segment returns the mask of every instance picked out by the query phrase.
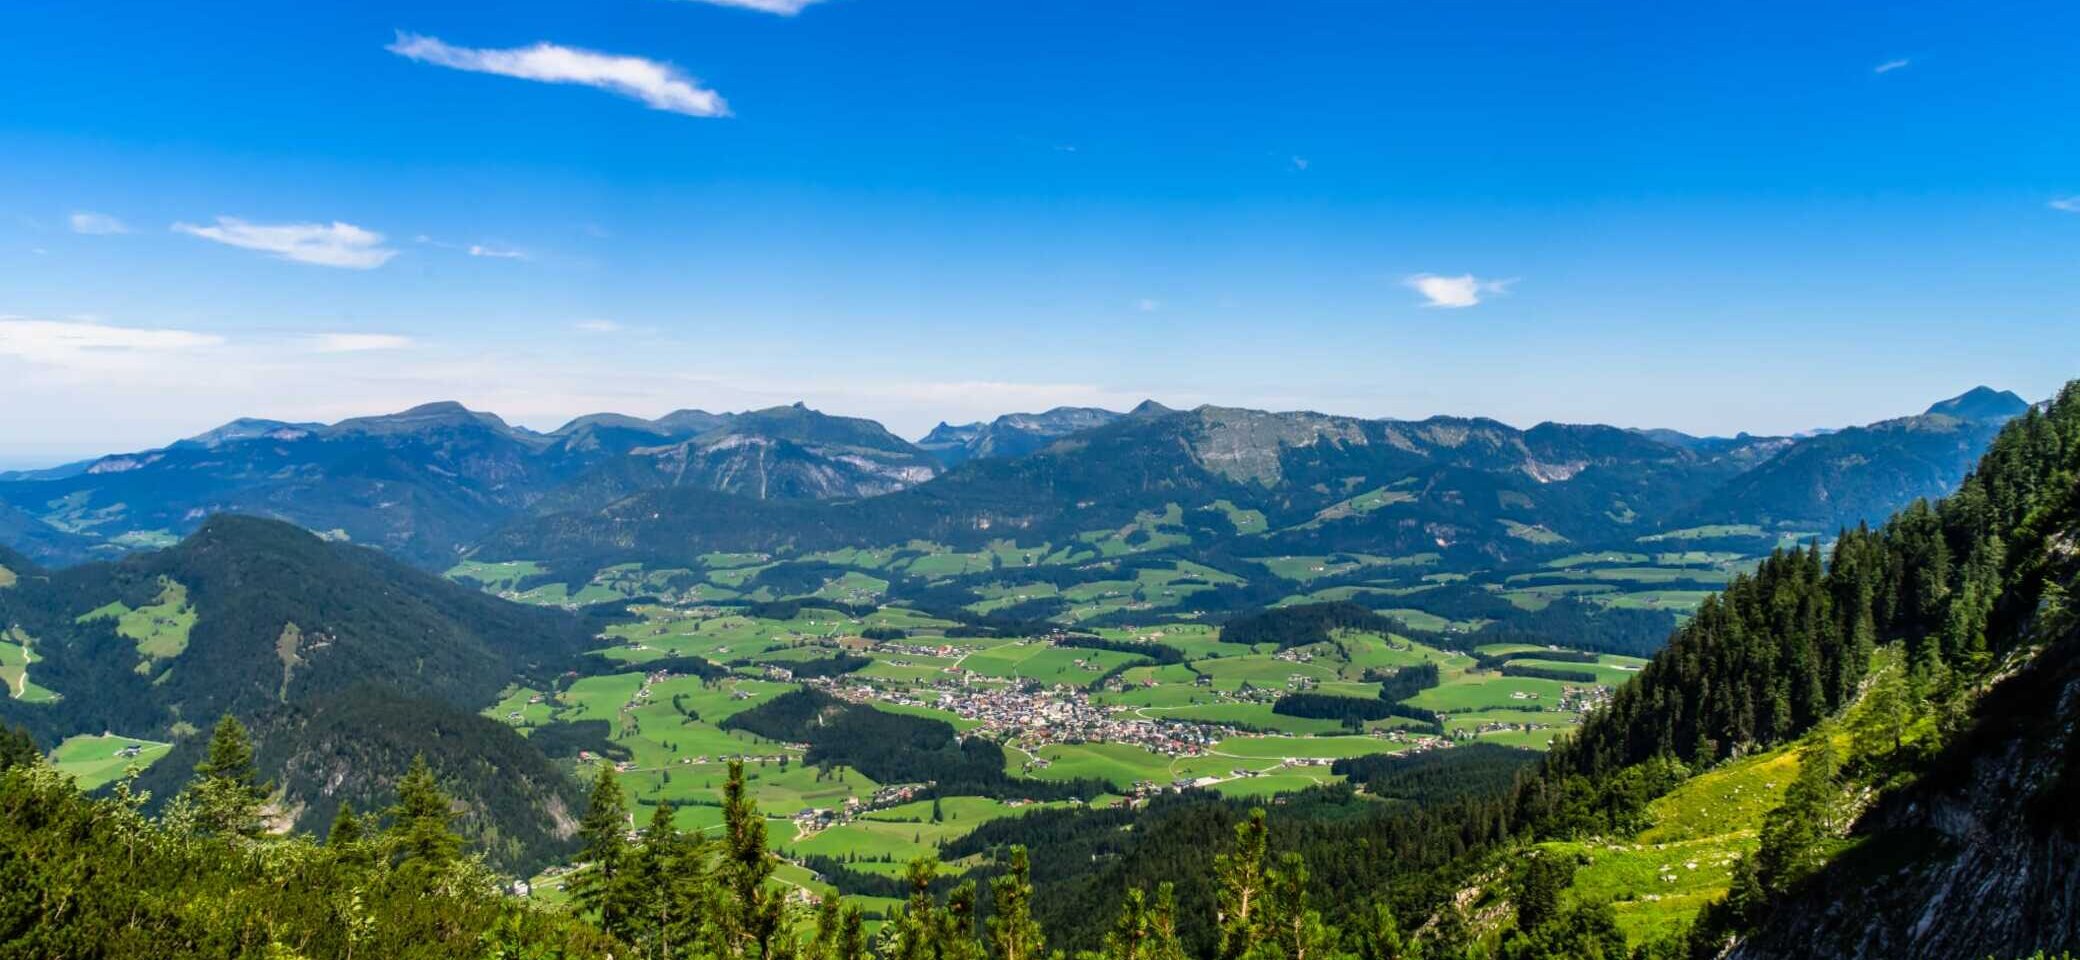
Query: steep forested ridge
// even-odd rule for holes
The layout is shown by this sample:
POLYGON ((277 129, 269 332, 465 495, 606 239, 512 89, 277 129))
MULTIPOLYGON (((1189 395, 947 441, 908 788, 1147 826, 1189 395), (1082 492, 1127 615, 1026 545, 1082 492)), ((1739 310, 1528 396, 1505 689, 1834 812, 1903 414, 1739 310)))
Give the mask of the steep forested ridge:
POLYGON ((0 698, 0 715, 53 745, 65 736, 113 731, 176 743, 171 763, 148 770, 139 786, 165 799, 199 746, 192 734, 226 713, 253 723, 266 772, 283 787, 282 804, 303 828, 321 828, 341 802, 371 803, 390 789, 382 779, 421 751, 465 794, 464 826, 503 865, 537 864, 560 849, 577 796, 566 777, 507 726, 476 715, 512 678, 561 674, 592 641, 588 621, 562 612, 510 604, 413 569, 370 548, 328 543, 284 522, 221 516, 172 549, 40 574, 0 591, 0 622, 36 638, 35 678, 65 695, 51 703, 0 698))
POLYGON ((43 707, 0 701, 0 712, 40 730, 68 727, 163 732, 183 721, 200 725, 225 712, 242 714, 371 682, 411 695, 475 709, 515 675, 557 670, 590 639, 582 620, 561 612, 506 603, 405 566, 373 549, 325 542, 286 523, 228 516, 215 518, 176 548, 67 569, 21 584, 4 599, 6 616, 39 639, 40 671, 59 690, 101 691, 43 707), (147 652, 114 615, 95 615, 113 603, 137 611, 166 595, 170 584, 185 594, 189 614, 169 631, 185 638, 178 651, 147 652))
POLYGON ((1767 903, 1742 905, 1757 930, 1737 950, 1739 956, 1944 957, 1966 953, 2022 954, 2036 947, 2069 948, 2080 942, 2080 805, 2080 612, 2070 600, 2080 585, 2080 388, 2069 387, 2046 413, 2018 420, 1996 440, 1973 475, 1935 510, 1912 509, 1887 526, 1905 560, 1880 577, 1880 622, 1900 637, 1915 668, 1914 692, 1935 701, 1939 735, 1900 748, 1898 734, 1880 732, 1878 757, 1867 764, 1887 785, 1855 825, 1850 849, 1767 903))
POLYGON ((1590 835, 1622 823, 1682 772, 1786 742, 1824 723, 1850 701, 1865 698, 1853 739, 1821 730, 1790 797, 1765 825, 1762 846, 1726 902, 1702 916, 1691 949, 1709 952, 1733 943, 1747 956, 1959 956, 1966 950, 2010 955, 2080 942, 2080 914, 2070 908, 2080 877, 2071 804, 2080 683, 2073 680, 2080 636, 2069 601, 2080 563, 2080 386, 2073 386, 2048 408, 2009 423, 1956 493, 1936 504, 1916 503, 1879 528, 1844 531, 1824 567, 1818 550, 1780 553, 1705 605, 1641 674, 1553 754, 1523 795, 1520 816, 1545 835, 1590 835), (1864 673, 1880 643, 1895 648, 1905 668, 1865 685, 1864 673))

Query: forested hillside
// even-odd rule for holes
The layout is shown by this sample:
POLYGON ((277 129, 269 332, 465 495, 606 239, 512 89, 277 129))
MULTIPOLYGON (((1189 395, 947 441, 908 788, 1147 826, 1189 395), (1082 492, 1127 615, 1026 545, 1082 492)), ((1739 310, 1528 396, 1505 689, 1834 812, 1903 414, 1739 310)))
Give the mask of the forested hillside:
POLYGON ((300 827, 321 828, 341 802, 373 803, 391 788, 382 778, 421 751, 467 792, 464 825, 502 865, 536 864, 560 848, 579 798, 566 777, 507 727, 476 715, 512 678, 561 674, 591 641, 592 624, 571 614, 503 602, 420 572, 369 548, 328 543, 283 522, 220 516, 173 549, 29 576, 0 591, 0 632, 33 654, 24 675, 57 696, 0 698, 0 714, 49 744, 111 731, 174 744, 172 764, 147 770, 139 786, 164 799, 200 745, 197 734, 227 712, 249 720, 258 732, 262 765, 282 786, 281 807, 300 827))

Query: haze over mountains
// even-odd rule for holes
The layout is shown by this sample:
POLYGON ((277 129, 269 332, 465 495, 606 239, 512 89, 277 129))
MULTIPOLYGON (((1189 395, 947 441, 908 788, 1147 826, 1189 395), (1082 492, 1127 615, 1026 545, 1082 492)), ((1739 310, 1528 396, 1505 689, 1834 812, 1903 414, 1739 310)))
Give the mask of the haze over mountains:
POLYGON ((1671 431, 1553 424, 1522 430, 1484 419, 1379 420, 1208 407, 1179 412, 1149 402, 1126 414, 1072 407, 936 429, 913 445, 870 421, 824 414, 799 404, 734 414, 683 410, 653 420, 610 414, 581 417, 547 434, 514 427, 494 415, 443 402, 329 425, 244 419, 167 446, 44 470, 0 474, 0 539, 51 563, 172 542, 218 512, 274 516, 336 538, 380 546, 416 563, 441 567, 483 542, 494 552, 549 544, 554 551, 596 552, 602 539, 643 549, 749 549, 924 535, 960 542, 1058 526, 1129 523, 1137 511, 1174 499, 1195 510, 1221 501, 1266 515, 1273 535, 1343 549, 1457 548, 1504 556, 1553 537, 1580 544, 1676 522, 1750 521, 1825 529, 1878 517, 1915 497, 1938 495, 1955 483, 2001 423, 2029 406, 2020 397, 1982 387, 1911 417, 1809 437, 1697 438, 1671 431), (1356 509, 1346 503, 1374 491, 1398 510, 1356 509))

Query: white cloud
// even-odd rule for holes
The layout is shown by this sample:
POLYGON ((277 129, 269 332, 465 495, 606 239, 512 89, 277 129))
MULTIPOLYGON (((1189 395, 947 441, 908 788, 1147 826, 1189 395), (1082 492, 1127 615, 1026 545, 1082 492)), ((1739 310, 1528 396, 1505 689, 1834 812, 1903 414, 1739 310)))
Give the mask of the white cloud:
POLYGON ((544 82, 577 84, 605 90, 640 101, 654 109, 698 117, 722 117, 730 115, 724 98, 670 64, 633 56, 615 55, 544 43, 513 49, 476 49, 452 46, 436 38, 401 32, 387 50, 415 61, 461 70, 544 82))
POLYGON ((587 332, 598 333, 608 333, 617 332, 623 329, 622 325, 615 321, 604 319, 588 319, 575 324, 576 329, 587 332))
POLYGON ((320 353, 354 353, 372 351, 405 349, 414 345, 414 341, 409 337, 401 335, 376 333, 320 333, 311 338, 311 348, 320 353))
POLYGON ((279 258, 301 263, 352 269, 373 269, 387 263, 398 252, 383 246, 384 235, 344 222, 322 223, 255 224, 236 218, 219 216, 214 226, 198 226, 186 223, 175 223, 171 230, 236 247, 263 252, 279 258))
POLYGON ((820 0, 695 0, 713 5, 740 8, 792 17, 820 0))
POLYGON ((130 232, 128 226, 118 218, 107 214, 89 211, 77 211, 69 215, 69 224, 73 232, 85 235, 118 235, 130 232))
POLYGON ((59 321, 0 316, 0 357, 12 357, 37 366, 69 370, 98 370, 149 362, 153 356, 218 346, 225 342, 219 336, 183 330, 118 326, 89 321, 59 321))
POLYGON ((2080 213, 2080 195, 2052 199, 2048 205, 2053 209, 2070 213, 2080 213))
POLYGON ((1909 59, 1902 58, 1886 61, 1876 66, 1872 71, 1877 74, 1884 74, 1907 67, 1912 63, 1909 59))
POLYGON ((472 244, 467 249, 468 254, 473 257, 503 259, 523 260, 528 259, 527 253, 514 249, 490 247, 484 245, 472 244))
POLYGON ((1136 301, 1136 309, 1141 312, 1157 312, 1162 306, 1161 301, 1151 298, 1143 298, 1136 301))
POLYGON ((1504 293, 1513 280, 1481 280, 1470 274, 1455 276, 1443 276, 1425 273, 1412 276, 1403 281, 1405 285, 1415 290, 1426 299, 1425 307, 1464 308, 1479 305, 1484 295, 1504 293))

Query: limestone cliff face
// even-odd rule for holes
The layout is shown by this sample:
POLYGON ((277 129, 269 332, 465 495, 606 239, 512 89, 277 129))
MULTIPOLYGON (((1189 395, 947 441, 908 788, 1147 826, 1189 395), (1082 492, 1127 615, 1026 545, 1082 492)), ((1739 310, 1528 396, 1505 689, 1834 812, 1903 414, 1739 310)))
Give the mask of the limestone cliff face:
POLYGON ((1779 906, 1761 931, 1731 952, 1735 958, 1863 958, 1893 960, 2026 957, 2040 948, 2055 952, 2080 946, 2080 714, 2080 631, 2069 631, 2028 666, 1995 687, 1981 702, 1977 723, 1918 785, 1876 807, 1857 828, 1863 843, 1820 875, 1803 894, 1779 906))

